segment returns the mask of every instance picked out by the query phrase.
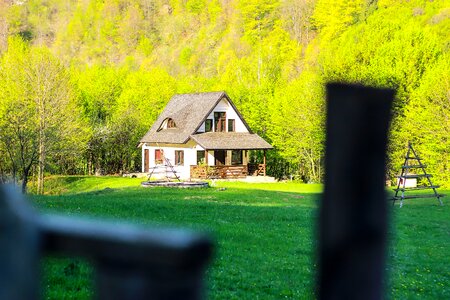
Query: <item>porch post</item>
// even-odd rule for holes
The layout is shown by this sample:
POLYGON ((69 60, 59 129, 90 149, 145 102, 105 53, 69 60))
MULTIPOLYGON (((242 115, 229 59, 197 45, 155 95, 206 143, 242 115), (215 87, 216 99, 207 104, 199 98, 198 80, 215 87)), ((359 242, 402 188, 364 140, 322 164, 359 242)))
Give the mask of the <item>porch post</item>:
POLYGON ((264 149, 263 151, 264 157, 263 156, 264 171, 264 176, 266 176, 266 150, 264 149))
POLYGON ((207 167, 208 165, 208 151, 209 150, 205 149, 205 163, 207 167))
POLYGON ((226 150, 225 165, 230 165, 232 164, 231 160, 232 162, 232 151, 230 150, 226 150))

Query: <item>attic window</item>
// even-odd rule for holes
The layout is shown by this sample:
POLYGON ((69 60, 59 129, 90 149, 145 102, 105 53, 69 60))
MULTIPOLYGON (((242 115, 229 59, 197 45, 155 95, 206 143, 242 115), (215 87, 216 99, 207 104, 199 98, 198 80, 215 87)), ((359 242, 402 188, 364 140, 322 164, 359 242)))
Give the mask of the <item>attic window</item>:
POLYGON ((165 129, 172 128, 176 128, 176 125, 173 119, 171 118, 168 118, 164 119, 164 120, 161 125, 157 131, 159 131, 165 129))
POLYGON ((235 130, 235 120, 233 119, 228 119, 228 132, 234 132, 235 130))
POLYGON ((211 119, 206 119, 205 122, 205 132, 211 132, 213 128, 213 120, 211 119))
POLYGON ((176 126, 176 125, 173 119, 169 118, 167 121, 167 128, 175 128, 176 126))

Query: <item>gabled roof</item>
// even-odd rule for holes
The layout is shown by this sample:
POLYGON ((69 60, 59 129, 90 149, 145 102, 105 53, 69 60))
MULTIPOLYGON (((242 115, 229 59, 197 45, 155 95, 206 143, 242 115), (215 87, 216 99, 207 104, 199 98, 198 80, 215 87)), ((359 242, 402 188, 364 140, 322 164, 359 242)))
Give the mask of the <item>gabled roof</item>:
POLYGON ((209 132, 205 133, 202 133, 191 135, 191 137, 194 141, 205 149, 212 150, 245 150, 268 149, 272 149, 273 147, 258 135, 253 133, 235 132, 209 132))
POLYGON ((210 92, 208 93, 180 94, 173 96, 163 111, 150 129, 139 142, 144 143, 161 143, 182 144, 186 143, 197 130, 220 101, 225 98, 235 110, 251 134, 251 130, 232 102, 225 92, 210 92), (169 118, 173 119, 177 127, 162 130, 158 130, 163 122, 163 121, 169 118))

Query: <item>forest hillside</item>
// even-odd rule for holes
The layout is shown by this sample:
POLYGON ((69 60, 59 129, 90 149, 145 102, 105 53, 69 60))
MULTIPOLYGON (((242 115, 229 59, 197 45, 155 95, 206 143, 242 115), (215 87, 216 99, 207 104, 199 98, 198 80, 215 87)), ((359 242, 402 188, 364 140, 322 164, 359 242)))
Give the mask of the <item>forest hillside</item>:
POLYGON ((3 180, 12 179, 25 181, 29 178, 42 181, 45 174, 113 174, 140 169, 140 152, 136 145, 174 93, 181 93, 225 90, 235 103, 252 129, 274 145, 275 149, 269 153, 269 173, 278 177, 295 175, 307 182, 320 182, 323 176, 324 108, 324 84, 329 81, 361 83, 373 86, 395 88, 397 92, 390 137, 388 175, 393 181, 402 163, 408 141, 412 142, 425 161, 438 184, 450 187, 450 0, 161 0, 0 0, 0 176, 3 180))

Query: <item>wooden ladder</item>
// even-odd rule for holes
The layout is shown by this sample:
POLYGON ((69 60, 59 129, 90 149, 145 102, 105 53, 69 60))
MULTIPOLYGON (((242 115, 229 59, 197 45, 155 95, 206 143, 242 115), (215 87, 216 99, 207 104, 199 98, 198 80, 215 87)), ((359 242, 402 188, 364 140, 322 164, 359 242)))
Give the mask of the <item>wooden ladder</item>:
POLYGON ((421 158, 417 154, 413 148, 411 143, 408 143, 408 148, 407 153, 405 156, 405 160, 401 168, 401 174, 397 176, 398 180, 397 187, 394 189, 395 193, 394 197, 392 198, 394 206, 396 200, 400 200, 400 207, 402 207, 404 199, 427 198, 435 198, 439 201, 440 205, 443 205, 441 198, 446 196, 437 192, 438 185, 433 185, 431 179, 432 175, 426 172, 426 165, 422 163, 421 158), (407 187, 406 184, 407 179, 411 179, 412 178, 426 178, 428 184, 423 185, 414 187, 407 187), (406 192, 417 190, 425 190, 428 189, 432 189, 434 193, 430 194, 421 194, 405 195, 405 191, 406 192), (418 170, 423 172, 419 174, 410 174, 409 171, 412 170, 418 170))
POLYGON ((181 181, 180 178, 180 176, 178 176, 176 170, 175 170, 173 165, 171 164, 169 159, 164 156, 164 160, 166 164, 165 163, 166 171, 166 178, 169 182, 171 178, 172 179, 178 179, 176 180, 181 181), (175 177, 169 177, 167 170, 167 166, 170 169, 174 176, 175 177))
POLYGON ((150 169, 152 169, 148 176, 148 179, 146 180, 150 181, 151 177, 156 169, 163 167, 165 168, 165 176, 167 181, 169 181, 172 179, 177 179, 180 183, 180 177, 177 173, 174 167, 171 163, 169 159, 164 156, 164 152, 162 148, 161 148, 158 143, 157 145, 163 156, 164 162, 165 162, 164 166, 159 166, 155 165, 155 166, 150 169), (171 174, 172 172, 174 176, 173 177, 169 176, 168 172, 169 174, 168 167, 170 171, 171 174))

